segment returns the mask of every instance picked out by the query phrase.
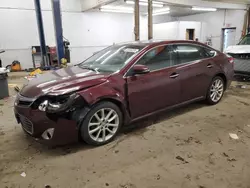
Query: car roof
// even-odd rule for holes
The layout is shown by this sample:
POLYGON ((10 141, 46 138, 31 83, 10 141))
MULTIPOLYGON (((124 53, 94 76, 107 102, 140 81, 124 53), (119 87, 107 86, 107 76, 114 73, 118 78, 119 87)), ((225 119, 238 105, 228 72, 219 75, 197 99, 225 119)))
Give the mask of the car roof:
POLYGON ((191 40, 144 40, 142 41, 136 41, 121 43, 118 44, 121 45, 127 45, 144 46, 155 46, 164 44, 177 43, 181 43, 196 44, 205 46, 205 45, 199 42, 198 42, 191 40))

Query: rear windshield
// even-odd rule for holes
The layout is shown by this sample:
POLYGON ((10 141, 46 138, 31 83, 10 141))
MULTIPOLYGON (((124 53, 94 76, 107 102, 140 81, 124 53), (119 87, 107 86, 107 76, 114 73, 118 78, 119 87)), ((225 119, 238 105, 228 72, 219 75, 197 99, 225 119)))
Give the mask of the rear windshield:
POLYGON ((250 45, 250 35, 246 35, 240 42, 239 45, 250 45))

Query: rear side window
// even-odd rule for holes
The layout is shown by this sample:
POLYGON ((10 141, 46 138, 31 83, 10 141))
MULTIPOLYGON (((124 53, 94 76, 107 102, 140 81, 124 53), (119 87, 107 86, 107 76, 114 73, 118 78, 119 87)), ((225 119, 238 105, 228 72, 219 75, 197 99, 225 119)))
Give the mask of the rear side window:
POLYGON ((202 47, 194 45, 185 44, 181 44, 179 45, 175 45, 174 48, 175 53, 177 53, 178 59, 177 64, 181 64, 190 62, 202 59, 211 57, 211 53, 210 55, 209 52, 206 53, 205 49, 202 47))
POLYGON ((208 58, 214 57, 216 55, 216 51, 206 48, 202 48, 204 49, 205 57, 208 58))

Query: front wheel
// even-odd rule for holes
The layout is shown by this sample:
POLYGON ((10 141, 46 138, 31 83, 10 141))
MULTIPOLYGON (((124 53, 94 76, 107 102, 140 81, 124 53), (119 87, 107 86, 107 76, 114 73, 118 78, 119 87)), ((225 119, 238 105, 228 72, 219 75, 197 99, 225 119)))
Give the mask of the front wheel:
POLYGON ((223 79, 221 77, 217 76, 212 80, 212 81, 208 90, 207 95, 207 99, 206 99, 209 104, 214 105, 218 103, 219 103, 223 96, 225 89, 225 83, 223 79))
POLYGON ((113 103, 109 102, 101 102, 93 107, 87 115, 84 120, 82 125, 81 126, 81 135, 83 140, 88 144, 97 146, 106 144, 113 140, 116 136, 117 135, 122 124, 122 114, 118 106, 113 103))

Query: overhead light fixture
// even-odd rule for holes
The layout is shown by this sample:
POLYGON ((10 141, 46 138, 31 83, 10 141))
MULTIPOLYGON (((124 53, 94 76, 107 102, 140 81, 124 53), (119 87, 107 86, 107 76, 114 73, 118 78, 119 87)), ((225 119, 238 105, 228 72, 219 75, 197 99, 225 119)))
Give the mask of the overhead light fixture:
MULTIPOLYGON (((164 3, 155 1, 152 1, 152 5, 153 7, 157 7, 160 8, 164 6, 164 3)), ((148 2, 144 1, 139 1, 139 5, 142 6, 148 6, 148 2)), ((128 4, 134 4, 136 3, 132 0, 131 0, 124 1, 128 4)))
MULTIPOLYGON (((154 10, 152 15, 154 16, 168 14, 170 13, 170 8, 168 7, 165 8, 156 10, 154 10)), ((145 14, 148 15, 148 14, 149 13, 145 14)))
POLYGON ((121 13, 133 13, 134 11, 134 9, 129 7, 116 6, 105 5, 104 7, 103 5, 100 9, 100 11, 104 12, 108 12, 121 13))
POLYGON ((216 8, 212 8, 200 7, 192 7, 192 10, 199 11, 217 11, 217 9, 216 8))
POLYGON ((153 16, 161 15, 168 14, 171 12, 169 11, 162 11, 164 12, 153 13, 153 16))

